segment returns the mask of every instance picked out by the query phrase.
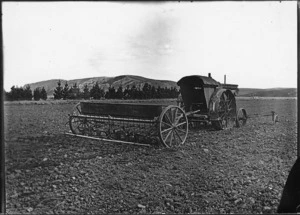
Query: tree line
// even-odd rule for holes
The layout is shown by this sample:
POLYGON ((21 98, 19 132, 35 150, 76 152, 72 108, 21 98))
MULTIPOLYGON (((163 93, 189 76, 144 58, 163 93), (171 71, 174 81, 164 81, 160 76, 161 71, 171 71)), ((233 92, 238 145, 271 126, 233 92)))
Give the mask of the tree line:
POLYGON ((23 87, 12 86, 10 92, 8 92, 4 91, 4 99, 7 101, 11 101, 20 100, 18 101, 25 100, 33 100, 31 99, 37 100, 41 100, 39 99, 46 100, 47 98, 47 93, 44 87, 40 88, 41 87, 37 87, 32 93, 32 91, 29 85, 26 85, 23 87))
MULTIPOLYGON (((179 95, 179 91, 175 87, 167 88, 168 87, 163 88, 159 86, 157 88, 147 83, 144 84, 143 87, 138 87, 134 85, 130 87, 129 85, 124 89, 120 85, 116 90, 112 85, 106 91, 100 87, 98 81, 93 85, 91 89, 89 89, 86 83, 81 91, 76 82, 71 87, 66 81, 63 87, 60 80, 59 80, 53 94, 55 100, 64 99, 62 100, 73 99, 136 99, 145 99, 168 98, 175 98, 179 95)), ((24 87, 19 87, 13 86, 10 92, 5 92, 5 100, 9 101, 20 100, 41 100, 47 100, 47 95, 46 91, 44 87, 38 87, 32 91, 29 85, 25 85, 24 87)))
POLYGON ((167 98, 177 98, 179 91, 175 87, 167 88, 168 87, 162 88, 159 86, 156 88, 147 83, 145 83, 143 87, 138 87, 134 85, 130 87, 129 84, 124 90, 121 85, 116 89, 112 86, 109 87, 107 91, 100 87, 98 81, 93 85, 91 89, 89 89, 87 84, 85 84, 82 91, 81 91, 78 86, 76 82, 70 87, 67 82, 63 87, 61 81, 58 81, 57 86, 54 91, 54 99, 97 99, 144 99, 167 98))

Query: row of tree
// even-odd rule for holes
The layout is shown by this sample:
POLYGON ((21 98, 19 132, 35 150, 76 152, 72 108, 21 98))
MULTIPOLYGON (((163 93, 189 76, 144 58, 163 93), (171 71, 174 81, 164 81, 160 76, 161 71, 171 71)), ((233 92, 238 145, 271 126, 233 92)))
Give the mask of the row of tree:
POLYGON ((54 99, 91 99, 89 98, 96 99, 143 99, 166 98, 176 98, 180 92, 174 87, 170 88, 162 88, 159 86, 156 88, 147 83, 145 83, 143 87, 137 87, 134 85, 131 87, 128 85, 124 90, 122 86, 120 86, 116 89, 112 86, 109 87, 107 91, 99 86, 98 82, 95 83, 89 91, 87 84, 83 86, 83 91, 81 91, 76 82, 70 88, 67 82, 65 84, 63 88, 61 81, 58 81, 56 89, 54 91, 54 99))
MULTIPOLYGON (((124 89, 120 85, 116 90, 114 87, 110 86, 107 91, 100 87, 97 81, 90 90, 86 84, 81 92, 76 82, 70 87, 66 81, 63 87, 61 81, 58 81, 57 86, 54 91, 53 95, 55 100, 64 99, 62 100, 71 99, 144 99, 167 98, 176 98, 180 92, 174 87, 170 88, 161 88, 159 85, 157 88, 147 83, 144 84, 143 87, 137 87, 134 85, 130 87, 129 85, 124 89)), ((32 91, 29 85, 25 85, 27 86, 19 87, 13 86, 10 92, 5 92, 5 100, 11 101, 18 100, 41 100, 39 99, 47 100, 47 93, 44 87, 38 87, 32 91)))
POLYGON ((12 86, 10 92, 8 92, 4 91, 4 99, 8 101, 23 100, 32 100, 32 98, 35 100, 39 100, 41 99, 46 100, 47 98, 47 93, 44 87, 41 88, 39 87, 33 90, 33 93, 29 85, 25 85, 27 86, 21 87, 12 86))
POLYGON ((84 87, 83 91, 82 93, 76 83, 71 87, 70 88, 67 82, 66 82, 63 88, 60 80, 59 80, 53 94, 55 100, 56 99, 65 99, 63 100, 70 99, 89 99, 90 97, 90 93, 88 88, 86 84, 84 87))

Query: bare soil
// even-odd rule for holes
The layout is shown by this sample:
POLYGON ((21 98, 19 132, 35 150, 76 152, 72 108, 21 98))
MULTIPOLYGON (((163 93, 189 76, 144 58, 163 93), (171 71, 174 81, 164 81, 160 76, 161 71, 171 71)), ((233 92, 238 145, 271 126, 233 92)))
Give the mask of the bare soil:
MULTIPOLYGON (((159 147, 147 147, 99 141, 68 136, 62 133, 69 131, 68 122, 68 114, 78 101, 12 102, 5 103, 6 190, 7 196, 7 214, 22 213, 52 214, 57 213, 86 213, 90 214, 101 213, 262 213, 275 213, 278 205, 287 176, 296 158, 297 136, 297 100, 285 99, 271 99, 265 100, 237 99, 238 107, 244 107, 251 117, 245 127, 220 131, 216 131, 209 126, 199 129, 192 129, 184 146, 176 150, 159 147), (273 109, 279 116, 279 122, 274 125, 269 114, 273 109)), ((151 102, 176 104, 175 100, 156 100, 151 102)))

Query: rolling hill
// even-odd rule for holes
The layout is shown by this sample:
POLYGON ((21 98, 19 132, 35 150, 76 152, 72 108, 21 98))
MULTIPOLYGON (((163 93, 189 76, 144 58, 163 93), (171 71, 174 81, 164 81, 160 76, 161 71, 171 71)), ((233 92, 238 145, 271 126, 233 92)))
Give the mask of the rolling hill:
MULTIPOLYGON (((174 87, 178 88, 177 84, 173 81, 163 80, 157 80, 146 78, 140 76, 126 75, 121 75, 123 76, 111 77, 96 77, 80 79, 66 80, 60 79, 62 86, 64 86, 66 82, 68 83, 69 87, 73 86, 73 84, 77 83, 77 86, 81 89, 79 90, 83 90, 83 89, 86 84, 90 90, 97 81, 99 85, 99 86, 105 90, 106 90, 111 86, 117 89, 120 85, 124 88, 128 87, 126 86, 132 87, 133 85, 138 86, 142 86, 146 83, 150 84, 151 86, 155 86, 156 88, 159 86, 163 88, 167 87, 168 88, 174 87)), ((59 79, 53 79, 51 80, 43 81, 29 84, 32 90, 38 87, 43 87, 45 88, 48 95, 48 96, 52 96, 55 88, 57 87, 57 83, 59 79)))
MULTIPOLYGON (((112 85, 116 90, 120 85, 124 88, 128 87, 126 86, 132 87, 133 85, 142 87, 146 83, 147 83, 157 88, 159 86, 163 88, 165 87, 169 88, 171 87, 175 87, 179 88, 176 82, 167 80, 159 80, 151 79, 139 76, 129 75, 120 75, 122 76, 110 77, 95 77, 79 79, 67 80, 61 80, 62 85, 63 87, 67 81, 69 87, 76 83, 80 87, 81 91, 86 83, 90 90, 97 81, 104 90, 107 90, 112 85)), ((259 97, 297 97, 297 88, 273 88, 267 89, 245 88, 239 88, 238 97, 254 97, 252 96, 259 97)), ((45 87, 48 96, 52 96, 55 88, 57 87, 57 83, 59 79, 51 79, 53 80, 48 80, 29 84, 32 90, 38 87, 45 87)))
POLYGON ((295 88, 278 88, 260 89, 242 88, 241 89, 240 87, 238 96, 243 97, 297 97, 297 89, 295 88))

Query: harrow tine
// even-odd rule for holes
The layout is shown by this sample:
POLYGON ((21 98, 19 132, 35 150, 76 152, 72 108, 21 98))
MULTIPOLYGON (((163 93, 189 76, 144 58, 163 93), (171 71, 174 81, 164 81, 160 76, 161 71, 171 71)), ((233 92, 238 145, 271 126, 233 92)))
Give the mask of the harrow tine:
POLYGON ((146 144, 136 143, 132 142, 117 140, 113 140, 102 138, 93 137, 82 135, 75 134, 66 132, 64 134, 72 136, 80 137, 90 139, 96 140, 100 140, 110 142, 122 143, 134 145, 137 145, 150 147, 152 145, 146 144))

